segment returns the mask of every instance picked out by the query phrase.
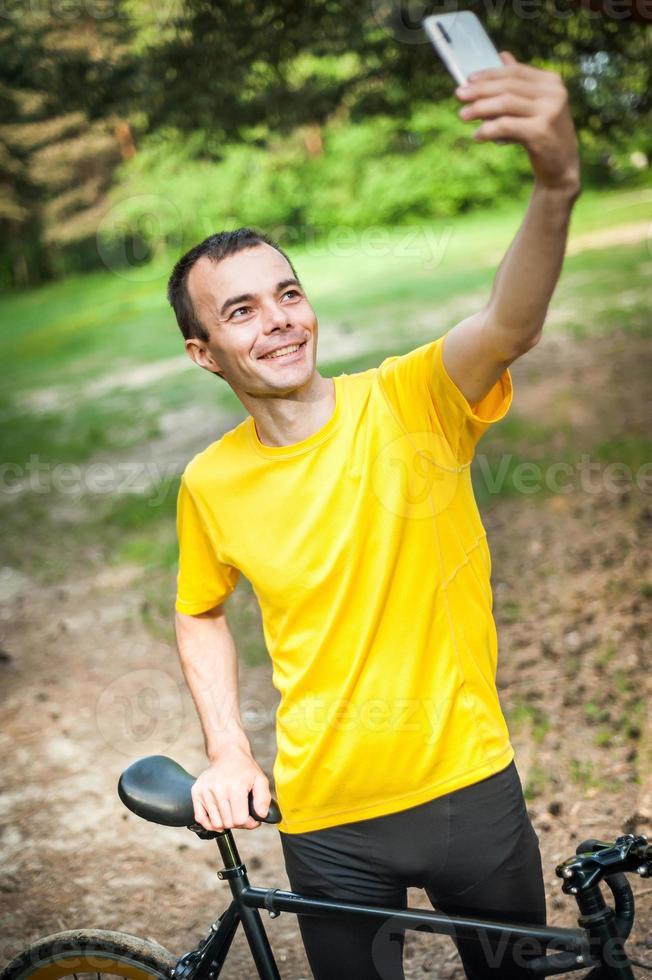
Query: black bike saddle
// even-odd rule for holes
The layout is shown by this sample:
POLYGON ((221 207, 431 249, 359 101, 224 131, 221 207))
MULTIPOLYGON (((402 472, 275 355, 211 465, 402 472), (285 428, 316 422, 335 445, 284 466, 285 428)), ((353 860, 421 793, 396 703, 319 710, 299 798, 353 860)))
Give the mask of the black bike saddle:
MULTIPOLYGON (((122 773, 118 785, 118 794, 124 805, 138 816, 161 825, 178 827, 195 825, 194 810, 191 793, 195 778, 168 756, 154 755, 137 760, 122 773)), ((249 793, 249 812, 256 820, 271 823, 279 822, 281 817, 277 803, 272 799, 266 818, 259 817, 253 809, 253 796, 249 793)))
POLYGON ((118 794, 125 806, 137 815, 149 821, 168 826, 186 826, 195 823, 191 789, 196 779, 172 759, 162 755, 155 755, 140 759, 131 764, 121 775, 118 785, 118 794))

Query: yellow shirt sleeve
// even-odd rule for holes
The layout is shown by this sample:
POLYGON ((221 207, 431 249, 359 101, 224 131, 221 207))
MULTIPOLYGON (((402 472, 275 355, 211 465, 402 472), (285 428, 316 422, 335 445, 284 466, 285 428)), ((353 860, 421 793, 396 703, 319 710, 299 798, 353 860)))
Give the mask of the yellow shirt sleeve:
POLYGON ((179 564, 175 607, 177 611, 191 615, 206 611, 222 603, 234 589, 240 574, 238 570, 220 561, 195 498, 182 477, 177 502, 177 532, 179 548, 179 564))
POLYGON ((478 403, 471 405, 446 371, 442 356, 443 336, 404 355, 387 358, 380 366, 380 377, 386 396, 408 430, 413 432, 428 427, 441 432, 460 463, 471 462, 478 441, 491 424, 503 418, 511 405, 513 390, 510 372, 506 369, 493 387, 478 403))

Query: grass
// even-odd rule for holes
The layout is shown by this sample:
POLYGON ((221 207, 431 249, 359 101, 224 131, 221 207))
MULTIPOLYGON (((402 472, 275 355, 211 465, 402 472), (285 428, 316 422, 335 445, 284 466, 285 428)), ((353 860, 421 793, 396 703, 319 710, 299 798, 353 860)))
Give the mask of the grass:
POLYGON ((82 405, 71 405, 59 411, 32 412, 13 408, 7 398, 0 405, 0 419, 3 425, 2 445, 4 458, 22 467, 35 455, 44 463, 71 462, 82 462, 103 451, 123 451, 133 446, 147 442, 160 432, 156 417, 150 413, 135 414, 127 396, 112 395, 99 401, 87 400, 82 405))
POLYGON ((525 726, 530 732, 535 743, 541 744, 551 727, 551 719, 544 709, 525 700, 519 699, 506 709, 506 716, 510 729, 525 726))
MULTIPOLYGON (((121 273, 97 272, 0 298, 2 321, 10 326, 0 339, 0 381, 10 381, 18 392, 35 391, 45 386, 76 386, 112 372, 182 354, 180 335, 165 299, 165 282, 175 256, 161 256, 148 270, 137 269, 139 281, 131 281, 128 269, 121 273)), ((323 319, 349 322, 356 329, 374 322, 382 314, 385 321, 400 313, 392 340, 410 343, 408 316, 431 308, 436 319, 438 304, 491 284, 496 266, 521 221, 523 203, 493 211, 463 215, 450 222, 389 231, 381 248, 366 247, 363 237, 355 250, 329 247, 328 243, 292 254, 315 308, 323 319)), ((588 192, 580 198, 573 216, 572 232, 579 235, 652 216, 652 190, 630 192, 588 192)), ((609 250, 609 266, 619 287, 637 290, 646 276, 625 248, 609 250)), ((604 275, 602 252, 588 252, 568 259, 567 270, 587 273, 599 266, 604 275)), ((594 295, 594 283, 575 283, 572 290, 594 295)), ((650 258, 650 252, 640 248, 641 263, 650 258)), ((220 396, 209 378, 211 395, 220 396)), ((607 287, 602 298, 615 294, 607 287)))
POLYGON ((617 656, 617 648, 613 645, 608 645, 600 650, 596 657, 595 664, 596 668, 599 672, 603 672, 608 666, 617 656))
POLYGON ((529 803, 542 796, 547 790, 549 784, 549 780, 545 771, 539 765, 534 764, 531 769, 527 780, 523 788, 524 799, 529 803))
MULTIPOLYGON (((90 562, 139 564, 148 580, 145 616, 152 629, 166 629, 177 560, 174 521, 178 473, 171 472, 150 492, 75 493, 75 479, 86 478, 89 464, 139 459, 143 449, 162 434, 162 419, 191 407, 214 421, 244 417, 243 408, 226 384, 191 366, 184 370, 182 341, 165 299, 165 281, 174 256, 160 256, 152 266, 118 273, 98 272, 0 298, 0 315, 8 327, 0 337, 0 381, 5 394, 0 401, 3 440, 0 527, 5 544, 4 561, 44 583, 80 572, 90 562), (135 385, 128 372, 152 367, 151 377, 135 385), (44 485, 25 469, 32 463, 46 468, 44 485), (15 492, 20 480, 29 484, 26 493, 15 492), (180 370, 165 373, 176 357, 180 370)), ((467 214, 449 222, 395 229, 374 245, 361 236, 352 253, 330 242, 291 253, 322 324, 364 335, 364 351, 319 363, 324 374, 360 371, 436 337, 479 305, 488 294, 498 262, 522 219, 523 201, 493 212, 467 214)), ((649 333, 649 276, 652 260, 649 243, 584 251, 568 257, 554 304, 550 329, 567 330, 581 339, 617 326, 623 332, 649 333)), ((572 430, 543 420, 535 424, 514 412, 482 442, 473 470, 479 506, 497 497, 531 493, 533 462, 544 478, 534 496, 547 496, 546 468, 561 460, 575 465, 572 430)), ((652 218, 652 190, 584 194, 573 216, 573 234, 586 235, 609 227, 652 218)), ((266 655, 260 639, 257 608, 250 586, 243 579, 231 604, 234 624, 247 647, 247 660, 258 663, 266 655)), ((616 440, 602 440, 593 455, 606 464, 619 460, 634 468, 652 459, 652 443, 645 433, 632 432, 616 440)))

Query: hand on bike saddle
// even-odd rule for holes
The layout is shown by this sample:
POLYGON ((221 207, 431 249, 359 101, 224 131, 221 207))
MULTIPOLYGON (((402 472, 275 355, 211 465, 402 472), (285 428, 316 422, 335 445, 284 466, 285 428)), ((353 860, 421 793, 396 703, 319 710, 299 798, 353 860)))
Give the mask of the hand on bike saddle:
POLYGON ((220 831, 233 828, 254 829, 260 826, 260 822, 253 819, 249 813, 248 798, 250 790, 253 795, 253 806, 256 813, 263 818, 267 815, 271 799, 268 778, 247 749, 239 745, 226 745, 212 761, 209 767, 200 774, 192 788, 192 796, 196 821, 207 830, 220 831))

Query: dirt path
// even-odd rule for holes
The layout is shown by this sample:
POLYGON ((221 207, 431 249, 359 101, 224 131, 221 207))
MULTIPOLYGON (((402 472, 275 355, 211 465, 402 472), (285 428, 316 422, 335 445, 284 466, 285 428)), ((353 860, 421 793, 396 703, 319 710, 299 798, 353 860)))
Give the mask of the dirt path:
MULTIPOLYGON (((191 833, 150 826, 125 811, 115 793, 116 777, 135 756, 163 751, 197 772, 204 762, 199 727, 171 645, 153 638, 142 623, 143 583, 138 568, 105 569, 91 558, 78 578, 44 590, 19 577, 5 579, 0 615, 1 674, 4 692, 1 756, 6 760, 1 824, 3 865, 0 883, 2 961, 36 936, 82 925, 116 929, 151 936, 178 954, 194 944, 226 902, 225 888, 215 877, 219 862, 214 844, 197 841, 191 833)), ((596 493, 583 488, 577 475, 570 493, 553 493, 544 501, 524 494, 492 500, 482 508, 494 559, 493 581, 501 650, 500 685, 535 826, 541 838, 551 921, 574 925, 573 909, 562 896, 553 868, 582 836, 612 837, 624 829, 652 830, 652 813, 641 811, 639 748, 650 710, 641 692, 651 670, 652 580, 652 483, 617 493, 599 479, 596 493)), ((647 340, 615 334, 580 345, 553 333, 513 371, 517 390, 514 411, 525 423, 547 423, 560 429, 554 448, 562 456, 569 440, 577 448, 628 433, 652 433, 649 392, 652 363, 647 340)), ((242 699, 258 706, 250 736, 257 759, 270 772, 274 754, 273 718, 275 699, 267 667, 241 669, 242 699)), ((265 828, 236 834, 254 883, 287 887, 276 831, 265 828)), ((421 935, 409 937, 406 952, 406 977, 462 977, 449 941, 421 935)), ((285 979, 310 977, 293 916, 265 922, 285 979)), ((636 880, 640 901, 639 954, 652 961, 652 888, 636 880)), ((224 975, 229 980, 252 976, 251 961, 240 936, 224 975)), ((520 454, 535 459, 539 448, 525 429, 520 454)), ((410 904, 428 906, 420 892, 413 890, 410 904)))

